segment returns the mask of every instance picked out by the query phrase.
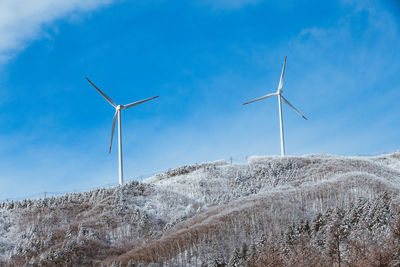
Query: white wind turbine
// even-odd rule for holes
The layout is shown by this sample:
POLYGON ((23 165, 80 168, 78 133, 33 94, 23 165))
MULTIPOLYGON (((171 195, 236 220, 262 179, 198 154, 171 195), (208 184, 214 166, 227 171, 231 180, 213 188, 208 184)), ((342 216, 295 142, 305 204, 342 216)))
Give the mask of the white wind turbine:
POLYGON ((282 107, 281 100, 282 100, 292 108, 292 109, 306 120, 308 119, 303 115, 291 104, 290 104, 288 100, 284 98, 282 94, 283 80, 285 70, 286 60, 286 56, 284 62, 279 84, 278 89, 276 93, 271 93, 251 101, 247 102, 242 105, 244 105, 257 101, 268 98, 274 96, 278 96, 279 106, 280 127, 281 147, 281 155, 284 156, 285 154, 284 137, 283 126, 283 122, 282 107))
POLYGON ((122 143, 121 122, 121 110, 123 109, 127 109, 145 102, 154 99, 158 97, 158 96, 131 103, 126 105, 116 105, 113 100, 104 93, 86 77, 85 77, 92 86, 116 109, 113 119, 111 135, 111 140, 109 150, 110 154, 111 150, 113 138, 115 127, 117 116, 118 118, 118 130, 119 152, 119 184, 122 185, 123 183, 123 169, 122 148, 122 143))

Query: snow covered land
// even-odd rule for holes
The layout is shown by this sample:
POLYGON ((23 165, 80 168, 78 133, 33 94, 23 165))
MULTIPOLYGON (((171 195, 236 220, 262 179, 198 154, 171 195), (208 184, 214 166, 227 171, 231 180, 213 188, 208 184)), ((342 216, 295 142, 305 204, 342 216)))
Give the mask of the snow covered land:
POLYGON ((132 182, 110 189, 101 188, 90 191, 43 199, 0 203, 0 266, 218 266, 400 266, 400 152, 374 157, 345 157, 325 155, 313 155, 298 157, 251 157, 246 164, 232 164, 222 161, 180 167, 152 177, 142 182, 132 182))

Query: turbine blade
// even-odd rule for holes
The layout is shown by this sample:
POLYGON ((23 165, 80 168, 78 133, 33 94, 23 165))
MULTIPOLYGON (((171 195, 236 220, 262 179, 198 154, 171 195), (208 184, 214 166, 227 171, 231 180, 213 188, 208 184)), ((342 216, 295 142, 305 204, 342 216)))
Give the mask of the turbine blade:
POLYGON ((270 93, 272 94, 268 94, 259 98, 255 99, 245 103, 242 104, 245 105, 246 105, 250 103, 258 101, 264 99, 269 98, 269 97, 277 95, 276 93, 270 93))
POLYGON ((113 138, 115 128, 117 116, 118 111, 116 111, 114 115, 113 120, 111 134, 111 140, 109 149, 109 153, 111 153, 111 150, 113 138))
POLYGON ((85 77, 88 81, 102 96, 114 107, 116 107, 117 106, 111 98, 109 97, 104 93, 95 85, 86 77, 85 77))
POLYGON ((293 105, 289 103, 287 99, 285 99, 282 95, 280 96, 284 101, 285 103, 289 105, 293 110, 294 108, 294 111, 304 118, 306 120, 308 120, 305 116, 300 113, 293 105))
POLYGON ((156 96, 154 97, 153 97, 139 101, 128 104, 123 106, 122 109, 127 109, 140 104, 148 101, 159 97, 160 96, 156 96))
POLYGON ((287 57, 285 56, 284 64, 282 70, 279 84, 278 88, 278 92, 281 91, 281 90, 283 86, 283 82, 284 74, 285 70, 286 60, 287 57))

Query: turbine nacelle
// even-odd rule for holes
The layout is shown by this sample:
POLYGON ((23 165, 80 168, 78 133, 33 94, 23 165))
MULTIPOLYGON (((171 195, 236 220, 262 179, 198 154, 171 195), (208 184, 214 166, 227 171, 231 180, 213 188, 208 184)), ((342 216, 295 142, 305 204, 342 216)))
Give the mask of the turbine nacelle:
POLYGON ((118 105, 116 108, 116 110, 120 110, 124 109, 124 105, 118 105))

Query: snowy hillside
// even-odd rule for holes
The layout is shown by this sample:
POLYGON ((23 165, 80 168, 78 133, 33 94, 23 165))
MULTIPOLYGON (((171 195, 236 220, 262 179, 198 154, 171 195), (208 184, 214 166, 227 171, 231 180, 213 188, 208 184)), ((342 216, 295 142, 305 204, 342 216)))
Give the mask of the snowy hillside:
POLYGON ((223 161, 181 167, 159 174, 140 183, 131 181, 123 186, 108 189, 101 188, 85 193, 69 194, 56 198, 0 203, 0 265, 31 266, 62 265, 85 266, 89 265, 142 266, 336 266, 398 266, 400 262, 400 152, 374 157, 345 157, 322 155, 314 155, 299 157, 251 157, 246 164, 229 164, 223 161))

